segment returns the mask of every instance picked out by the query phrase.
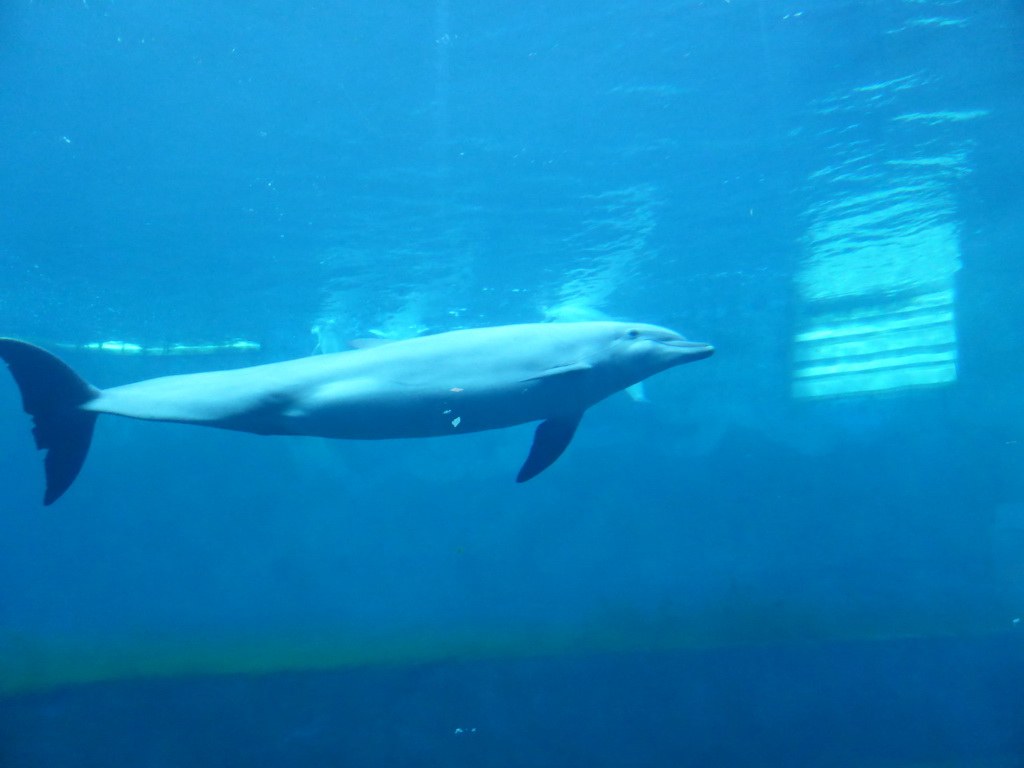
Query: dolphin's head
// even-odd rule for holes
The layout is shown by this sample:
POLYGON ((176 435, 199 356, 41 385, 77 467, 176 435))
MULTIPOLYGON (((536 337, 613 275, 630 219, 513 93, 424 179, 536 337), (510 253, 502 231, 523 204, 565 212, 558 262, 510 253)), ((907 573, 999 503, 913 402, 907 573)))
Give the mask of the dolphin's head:
POLYGON ((642 371, 645 377, 674 366, 707 358, 714 353, 714 347, 707 343, 690 341, 681 335, 669 329, 655 325, 639 323, 614 323, 612 345, 614 357, 638 371, 642 371))

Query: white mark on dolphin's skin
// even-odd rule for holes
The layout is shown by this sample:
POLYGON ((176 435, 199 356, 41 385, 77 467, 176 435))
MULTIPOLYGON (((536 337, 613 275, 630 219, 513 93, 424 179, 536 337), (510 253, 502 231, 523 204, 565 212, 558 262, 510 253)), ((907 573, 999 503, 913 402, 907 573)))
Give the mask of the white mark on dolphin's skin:
POLYGON ((461 421, 461 417, 456 417, 456 418, 451 421, 453 427, 458 427, 461 421))
POLYGON ((444 413, 446 415, 451 413, 451 409, 447 409, 443 411, 443 415, 444 413))
POLYGON ((453 387, 449 390, 452 392, 460 392, 464 391, 463 388, 457 387, 453 387))

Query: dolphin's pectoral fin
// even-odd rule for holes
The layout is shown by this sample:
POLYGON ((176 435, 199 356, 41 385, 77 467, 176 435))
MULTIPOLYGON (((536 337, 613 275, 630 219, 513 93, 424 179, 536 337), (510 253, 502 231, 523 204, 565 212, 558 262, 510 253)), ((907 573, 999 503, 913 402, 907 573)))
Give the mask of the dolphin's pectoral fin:
POLYGON ((526 482, 553 464, 561 455, 570 443, 582 417, 582 412, 544 421, 537 427, 530 452, 516 479, 518 483, 526 482))
POLYGON ((551 368, 536 376, 531 377, 522 381, 533 381, 558 377, 563 375, 584 372, 592 370, 593 366, 589 363, 581 362, 551 368))

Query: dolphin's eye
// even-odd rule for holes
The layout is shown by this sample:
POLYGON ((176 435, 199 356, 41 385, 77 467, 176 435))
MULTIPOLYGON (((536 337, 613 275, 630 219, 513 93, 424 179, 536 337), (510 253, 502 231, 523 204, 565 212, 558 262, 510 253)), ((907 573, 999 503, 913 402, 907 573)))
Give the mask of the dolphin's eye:
POLYGON ((640 332, 636 329, 632 329, 627 332, 627 337, 631 339, 635 339, 640 336, 640 332))

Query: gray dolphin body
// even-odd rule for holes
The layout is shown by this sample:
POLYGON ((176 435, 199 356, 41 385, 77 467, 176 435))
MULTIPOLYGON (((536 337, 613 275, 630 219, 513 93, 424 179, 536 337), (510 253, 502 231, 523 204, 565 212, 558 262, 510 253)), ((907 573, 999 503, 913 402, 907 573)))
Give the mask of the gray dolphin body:
POLYGON ((161 377, 103 390, 91 386, 60 360, 39 347, 14 339, 0 339, 0 357, 8 364, 21 392, 25 411, 33 417, 37 448, 47 450, 45 504, 51 504, 69 488, 85 460, 97 415, 103 413, 138 419, 193 424, 267 435, 302 435, 349 439, 375 439, 428 437, 489 430, 540 420, 532 448, 516 480, 523 483, 551 465, 568 445, 585 410, 606 397, 667 368, 708 357, 715 350, 708 344, 688 341, 673 331, 653 325, 614 322, 528 324, 455 331, 349 351, 233 370, 161 377))

